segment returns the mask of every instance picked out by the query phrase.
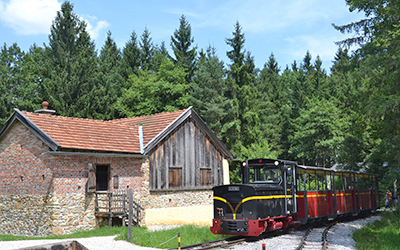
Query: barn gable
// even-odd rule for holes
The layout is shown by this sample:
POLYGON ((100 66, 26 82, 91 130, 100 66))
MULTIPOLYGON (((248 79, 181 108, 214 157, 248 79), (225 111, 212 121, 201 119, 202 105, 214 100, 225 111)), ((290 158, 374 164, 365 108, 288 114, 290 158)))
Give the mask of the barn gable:
POLYGON ((165 130, 165 135, 162 134, 151 143, 147 145, 146 149, 150 157, 150 189, 154 191, 159 190, 184 189, 188 190, 199 189, 208 189, 214 186, 223 184, 223 162, 226 158, 231 159, 229 151, 221 150, 220 145, 216 141, 212 133, 210 134, 203 130, 203 122, 197 118, 195 114, 189 112, 180 118, 177 123, 165 130))

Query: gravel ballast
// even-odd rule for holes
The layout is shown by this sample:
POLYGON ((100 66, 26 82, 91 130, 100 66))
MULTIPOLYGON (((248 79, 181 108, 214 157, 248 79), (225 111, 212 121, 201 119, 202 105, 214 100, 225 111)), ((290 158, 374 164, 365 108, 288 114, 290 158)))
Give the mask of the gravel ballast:
MULTIPOLYGON (((156 249, 154 248, 142 247, 123 241, 116 241, 113 239, 117 236, 108 236, 106 237, 97 237, 60 240, 38 240, 16 241, 0 241, 0 249, 5 250, 19 249, 29 247, 75 240, 90 250, 109 250, 113 249, 130 250, 143 250, 156 249)), ((352 238, 352 234, 355 230, 359 229, 367 224, 381 219, 381 215, 375 215, 365 218, 347 222, 340 222, 338 223, 330 229, 327 237, 329 250, 351 250, 355 249, 355 243, 352 238)), ((304 235, 306 230, 296 230, 278 236, 274 236, 255 242, 249 242, 222 249, 241 250, 253 250, 262 249, 262 244, 266 243, 266 249, 282 250, 295 249, 304 235)), ((153 230, 157 230, 161 228, 153 228, 153 230)))
MULTIPOLYGON (((361 228, 369 223, 372 223, 376 220, 380 220, 382 216, 378 215, 374 215, 369 217, 357 220, 345 222, 339 222, 329 230, 327 237, 328 241, 328 250, 355 250, 355 241, 351 238, 354 231, 361 228)), ((256 242, 248 242, 238 245, 226 248, 220 248, 226 250, 228 249, 233 250, 262 250, 262 244, 265 243, 266 245, 266 249, 281 250, 293 250, 297 248, 303 236, 306 232, 306 230, 295 230, 290 232, 277 236, 270 237, 256 242)))

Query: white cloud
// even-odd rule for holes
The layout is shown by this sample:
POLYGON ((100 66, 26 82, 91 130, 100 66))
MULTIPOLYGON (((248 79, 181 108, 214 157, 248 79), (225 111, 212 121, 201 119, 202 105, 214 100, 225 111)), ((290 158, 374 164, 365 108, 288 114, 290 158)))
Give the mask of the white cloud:
MULTIPOLYGON (((8 2, 0 1, 0 21, 4 23, 7 26, 12 28, 17 34, 24 35, 49 34, 52 23, 56 16, 57 12, 61 10, 61 3, 56 0, 11 0, 8 2)), ((101 31, 109 27, 109 23, 105 21, 96 21, 96 17, 89 16, 83 19, 87 22, 87 29, 92 39, 96 39, 101 31)))
POLYGON ((106 21, 102 20, 100 21, 96 21, 97 19, 96 17, 90 16, 86 16, 86 18, 81 18, 86 22, 87 26, 87 30, 89 33, 91 38, 96 40, 99 36, 101 31, 105 30, 106 28, 110 27, 110 24, 106 21), (94 27, 92 23, 96 23, 94 27))
POLYGON ((60 9, 61 4, 56 0, 11 0, 7 3, 3 2, 5 1, 0 1, 0 19, 5 25, 10 27, 18 34, 24 35, 39 34, 48 34, 50 30, 50 27, 57 13, 60 9))

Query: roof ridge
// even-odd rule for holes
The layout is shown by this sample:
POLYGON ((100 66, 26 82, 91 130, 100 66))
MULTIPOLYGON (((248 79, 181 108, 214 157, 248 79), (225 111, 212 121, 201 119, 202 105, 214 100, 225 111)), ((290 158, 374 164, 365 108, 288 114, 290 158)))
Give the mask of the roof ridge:
POLYGON ((132 120, 140 118, 150 117, 158 115, 162 115, 174 113, 179 112, 183 112, 190 108, 189 106, 189 108, 181 109, 174 111, 163 112, 159 113, 155 113, 153 114, 140 116, 130 117, 115 119, 107 121, 108 122, 115 122, 125 120, 130 120, 128 119, 132 120))
POLYGON ((22 113, 24 113, 39 116, 45 117, 58 118, 74 120, 85 120, 97 122, 105 122, 114 121, 112 120, 106 120, 98 119, 86 118, 74 117, 58 115, 51 115, 39 113, 30 112, 26 111, 22 111, 22 113))

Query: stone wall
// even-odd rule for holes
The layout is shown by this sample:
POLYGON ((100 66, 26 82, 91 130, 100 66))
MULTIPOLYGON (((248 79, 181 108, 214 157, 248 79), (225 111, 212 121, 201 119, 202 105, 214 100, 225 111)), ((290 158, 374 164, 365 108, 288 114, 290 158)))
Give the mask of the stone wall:
POLYGON ((150 196, 149 203, 147 207, 150 208, 157 208, 180 207, 190 206, 205 205, 209 205, 213 204, 213 194, 211 189, 209 190, 188 190, 180 191, 176 190, 172 191, 151 191, 150 196))
POLYGON ((78 230, 88 230, 96 228, 97 221, 94 213, 95 203, 95 199, 93 194, 71 194, 67 195, 63 195, 53 196, 50 200, 48 205, 52 212, 51 217, 53 225, 51 234, 67 234, 72 233, 78 230))
POLYGON ((68 195, 52 197, 49 195, 45 195, 37 197, 33 196, 0 196, 0 234, 6 234, 36 236, 41 236, 53 234, 66 234, 74 232, 78 230, 87 230, 96 228, 96 219, 94 215, 94 200, 93 195, 77 195, 68 195))
POLYGON ((0 234, 26 235, 30 236, 41 235, 47 235, 52 233, 53 223, 52 219, 53 209, 47 205, 49 204, 50 196, 44 195, 39 197, 31 196, 8 196, 0 195, 0 234))

